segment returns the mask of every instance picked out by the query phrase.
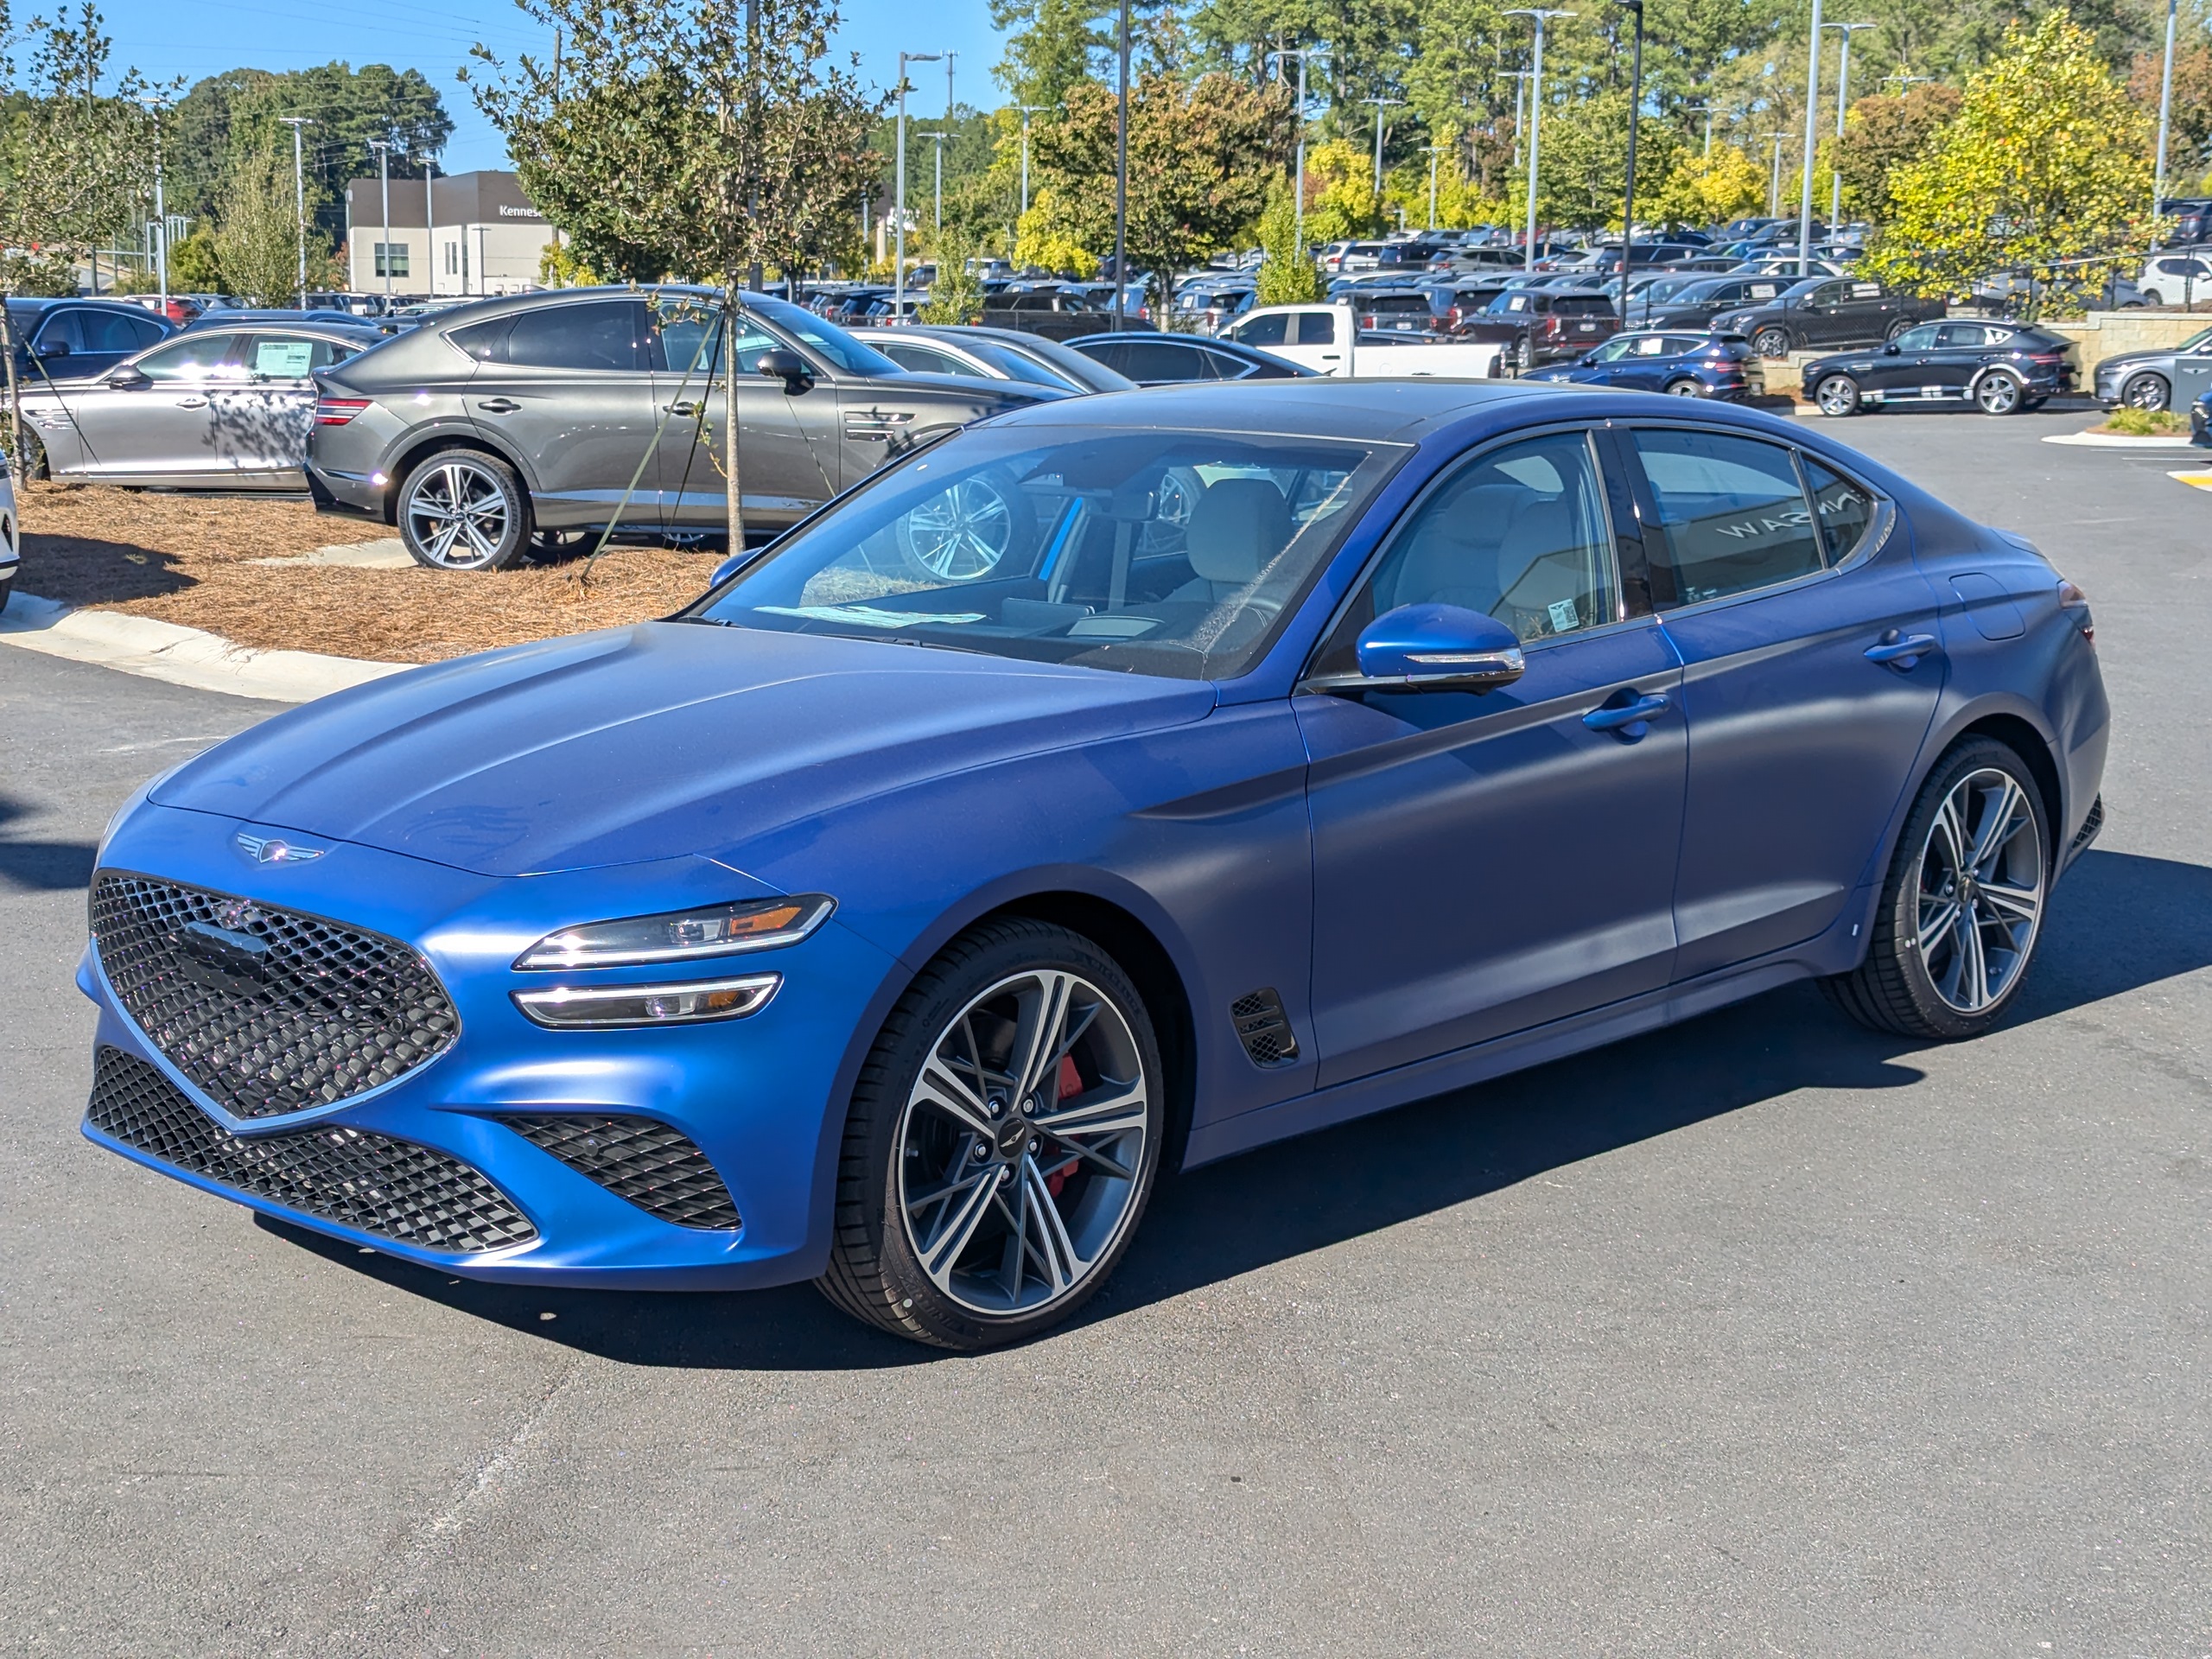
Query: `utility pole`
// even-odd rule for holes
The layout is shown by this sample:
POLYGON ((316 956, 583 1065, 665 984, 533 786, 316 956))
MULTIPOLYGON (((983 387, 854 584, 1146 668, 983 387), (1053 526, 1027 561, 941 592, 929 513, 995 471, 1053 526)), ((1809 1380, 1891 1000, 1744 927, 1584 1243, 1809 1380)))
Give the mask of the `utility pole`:
POLYGON ((1394 98, 1378 97, 1359 100, 1376 108, 1376 137, 1374 154, 1374 192, 1379 202, 1382 194, 1382 155, 1384 138, 1384 117, 1387 107, 1402 105, 1406 100, 1394 98))
POLYGON ((1118 8, 1118 45, 1115 283, 1115 302, 1112 331, 1118 333, 1123 330, 1127 283, 1128 143, 1130 41, 1129 0, 1121 0, 1118 8))
POLYGON ((426 225, 426 260, 428 266, 429 286, 425 292, 434 299, 436 292, 436 246, 435 234, 435 158, 425 158, 426 225))
POLYGON ((1020 195, 1020 213, 1026 215, 1030 206, 1030 118, 1034 113, 1058 107, 1055 105, 1018 105, 1014 106, 1021 115, 1020 195))
POLYGON ((1641 110, 1641 60, 1643 40, 1644 0, 1618 0, 1634 13, 1631 100, 1629 115, 1620 285, 1621 314, 1625 317, 1627 289, 1633 247, 1637 143, 1641 110))
POLYGON ((1570 11, 1539 9, 1513 9, 1500 15, 1530 16, 1535 27, 1533 66, 1531 71, 1529 109, 1531 118, 1529 132, 1524 269, 1529 275, 1534 273, 1541 129, 1541 101, 1544 34, 1547 20, 1554 17, 1570 17, 1576 15, 1570 11))
POLYGON ((1798 245, 1800 260, 1798 275, 1801 279, 1809 276, 1813 189, 1819 97, 1819 65, 1821 28, 1821 0, 1812 0, 1809 36, 1807 102, 1805 118, 1798 245))
MULTIPOLYGON (((151 97, 146 100, 153 124, 154 150, 154 196, 155 217, 157 227, 156 256, 158 293, 164 316, 168 315, 168 229, 163 188, 161 116, 164 100, 151 97)), ((97 255, 95 251, 94 289, 97 294, 97 255)))
POLYGON ((917 131, 915 137, 933 141, 935 144, 935 178, 933 199, 933 230, 935 233, 942 234, 943 153, 944 143, 954 136, 947 130, 917 131))
POLYGON ((2157 140, 2152 210, 2152 245, 2158 245, 2164 195, 2175 49, 2177 0, 2168 0, 2163 74, 2157 140))
POLYGON ((949 128, 953 120, 955 109, 954 86, 955 60, 957 54, 954 50, 947 49, 942 55, 946 67, 947 84, 947 102, 945 112, 945 123, 949 128))
POLYGON ((938 54, 899 53, 898 66, 894 209, 894 267, 893 321, 904 321, 903 301, 905 296, 906 95, 909 86, 906 71, 909 63, 940 60, 938 54))
MULTIPOLYGON (((1832 23, 1825 26, 1840 33, 1842 37, 1837 99, 1835 133, 1840 152, 1844 136, 1847 101, 1848 66, 1852 36, 1855 32, 1877 27, 1872 23, 1853 22, 1849 23, 1832 23)), ((1840 220, 1840 174, 1832 163, 1830 234, 1834 238, 1840 220)))
POLYGON ((1430 160, 1430 170, 1428 210, 1427 229, 1433 232, 1437 228, 1438 207, 1439 159, 1442 146, 1432 143, 1422 147, 1430 160))
POLYGON ((1695 104, 1686 104, 1681 106, 1685 112, 1702 113, 1705 118, 1704 128, 1703 156, 1706 160, 1710 160, 1712 143, 1713 105, 1707 101, 1695 104))
POLYGON ((1898 95, 1901 99, 1911 85, 1931 81, 1937 78, 1931 76, 1914 75, 1901 69, 1898 73, 1883 78, 1880 84, 1884 86, 1897 84, 1900 88, 1898 95))
POLYGON ((1774 131, 1763 137, 1772 147, 1773 165, 1768 206, 1768 217, 1772 218, 1778 214, 1779 195, 1781 172, 1781 148, 1787 134, 1774 131))
POLYGON ((391 145, 389 141, 369 140, 369 147, 377 152, 378 161, 381 203, 380 240, 372 266, 372 275, 376 274, 375 267, 381 266, 385 284, 385 292, 388 302, 392 291, 392 278, 390 245, 390 214, 388 155, 391 145))
POLYGON ((1278 50, 1269 55, 1280 79, 1281 60, 1294 57, 1299 61, 1296 90, 1296 114, 1297 128, 1294 182, 1294 248, 1299 254, 1304 254, 1303 222, 1303 193, 1307 117, 1307 60, 1319 57, 1325 62, 1331 55, 1325 47, 1278 50))
POLYGON ((299 302, 301 309, 307 309, 307 262, 305 246, 305 226, 302 130, 306 124, 315 124, 309 118, 279 118, 281 123, 291 127, 294 143, 296 186, 296 218, 299 302))
POLYGON ((1516 170, 1522 165, 1522 147, 1526 128, 1526 99, 1530 71, 1504 72, 1516 81, 1516 94, 1513 145, 1510 166, 1516 170))

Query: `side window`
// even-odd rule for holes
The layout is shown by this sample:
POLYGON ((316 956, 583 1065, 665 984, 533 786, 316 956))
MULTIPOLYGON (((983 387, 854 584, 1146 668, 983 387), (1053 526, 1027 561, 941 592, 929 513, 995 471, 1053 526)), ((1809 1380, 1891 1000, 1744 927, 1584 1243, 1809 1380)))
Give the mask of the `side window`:
POLYGON ((1369 582, 1371 608, 1361 606, 1362 621, 1409 603, 1442 603, 1488 613, 1508 624, 1524 640, 1538 640, 1617 620, 1620 613, 1614 551, 1602 486, 1586 435, 1577 431, 1532 439, 1479 456, 1431 496, 1393 543, 1369 582))
POLYGON ((1210 380, 1218 378, 1206 359, 1211 354, 1176 346, 1161 340, 1138 339, 1125 343, 1123 359, 1118 365, 1123 373, 1139 381, 1174 381, 1210 380))
POLYGON ((198 380, 235 377, 237 370, 226 375, 225 370, 240 341, 235 334, 210 334, 188 337, 137 359, 135 367, 156 383, 186 379, 198 380))
POLYGON ((1330 311, 1311 310, 1299 314, 1297 319, 1297 344, 1303 346, 1334 344, 1336 340, 1335 314, 1330 311))
POLYGON ((1810 454, 1800 453, 1815 501, 1819 525, 1828 563, 1834 566, 1849 556, 1865 537, 1874 516, 1875 499, 1866 490, 1844 478, 1810 454))
POLYGON ((135 343, 120 349, 134 351, 146 349, 166 337, 169 331, 151 317, 131 317, 124 320, 124 325, 135 343))
POLYGON ((1634 447, 1657 510, 1660 532, 1654 555, 1671 569, 1675 603, 1688 604, 1773 585, 1821 569, 1825 563, 1791 453, 1772 443, 1700 430, 1645 429, 1633 432, 1634 447))
POLYGON ((1115 371, 1135 378, 1129 370, 1126 340, 1118 338, 1101 340, 1082 342, 1077 348, 1094 360, 1115 371))
POLYGON ((125 353, 136 352, 158 337, 158 331, 149 323, 146 338, 143 339, 133 318, 117 313, 87 310, 76 315, 81 343, 77 349, 93 353, 125 353))
POLYGON ((1291 319, 1288 313, 1277 313, 1251 319, 1231 332, 1233 338, 1246 345, 1263 348, 1287 344, 1287 326, 1291 319))
POLYGON ((515 365, 561 370, 635 372, 645 369, 646 306, 642 300, 610 300, 555 305, 518 314, 506 340, 506 361, 515 365))
POLYGON ((330 367, 353 353, 353 348, 322 340, 289 336, 258 336, 252 339, 245 360, 247 371, 255 376, 272 378, 305 379, 313 370, 330 367))
POLYGON ((1940 330, 1934 325, 1923 325, 1907 330, 1897 336, 1894 343, 1901 352, 1915 352, 1936 349, 1940 330))
POLYGON ((63 310, 49 316, 35 336, 32 347, 35 354, 50 354, 57 346, 68 353, 80 352, 85 349, 79 325, 78 314, 75 310, 63 310))
POLYGON ((1980 347, 1988 342, 1992 332, 1979 323, 1954 323, 1942 326, 1938 333, 1938 341, 1942 347, 1953 349, 1980 347))
POLYGON ((910 342, 885 342, 879 348, 902 369, 918 372, 957 374, 973 376, 976 372, 968 365, 945 353, 910 342))
POLYGON ((445 336, 449 343, 478 362, 502 362, 505 360, 505 344, 512 322, 511 317, 499 317, 481 323, 473 324, 453 329, 445 336))

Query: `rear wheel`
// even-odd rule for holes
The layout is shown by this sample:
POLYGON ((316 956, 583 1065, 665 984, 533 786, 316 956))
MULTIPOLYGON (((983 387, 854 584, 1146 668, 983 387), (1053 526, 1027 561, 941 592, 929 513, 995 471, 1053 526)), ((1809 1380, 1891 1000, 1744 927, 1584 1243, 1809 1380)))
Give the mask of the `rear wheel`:
POLYGON ((1524 334, 1519 339, 1516 348, 1516 359, 1518 372, 1523 375, 1529 373, 1535 365, 1533 341, 1530 336, 1524 334))
POLYGON ((1974 386, 1973 395, 1975 404, 1986 416, 2005 416, 2018 410, 2024 401, 2024 388, 2015 376, 2001 371, 1993 371, 1985 375, 1974 386))
POLYGON ((1164 1139, 1163 1068, 1145 1004, 1117 963, 1088 938, 1036 921, 984 923, 956 940, 918 977, 888 1017, 855 1088, 842 1151, 831 1259, 819 1287, 840 1309, 899 1336, 965 1351, 1024 1339, 1063 1321, 1099 1288, 1123 1253, 1148 1200, 1164 1139))
POLYGON ((1993 740, 1976 738, 1955 748, 1926 782, 1906 823, 1885 886, 1866 959, 1855 971, 1822 982, 1830 996, 1862 1024, 1914 1037, 1951 1039, 1977 1035, 1995 1023, 2017 994, 2033 955, 2048 887, 2050 845, 2040 791, 2018 753, 1993 740))
POLYGON ((1783 328, 1770 327, 1759 329, 1751 339, 1752 350, 1764 359, 1775 359, 1786 357, 1790 348, 1790 340, 1788 333, 1783 328))
POLYGON ((1897 319, 1889 327, 1885 336, 1885 340, 1893 341, 1899 338, 1909 327, 1914 326, 1910 319, 1897 319))
POLYGON ((2163 376, 2154 373, 2141 373, 2131 378, 2123 386, 2120 401, 2127 407, 2146 411, 2165 410, 2171 401, 2171 385, 2163 376))
POLYGON ((1855 382, 1847 375, 1836 374, 1823 378, 1815 387, 1815 404, 1824 416, 1834 417, 1849 416, 1858 412, 1860 407, 1860 394, 1855 382))
POLYGON ((529 499, 518 475, 504 461, 479 450, 450 449, 430 455, 410 474, 402 488, 397 524, 404 544, 416 562, 436 569, 474 570, 505 569, 522 557, 531 543, 529 499))
POLYGON ((1704 396, 1704 388, 1694 378, 1684 378, 1668 385, 1663 389, 1668 395, 1691 397, 1699 397, 1704 396))

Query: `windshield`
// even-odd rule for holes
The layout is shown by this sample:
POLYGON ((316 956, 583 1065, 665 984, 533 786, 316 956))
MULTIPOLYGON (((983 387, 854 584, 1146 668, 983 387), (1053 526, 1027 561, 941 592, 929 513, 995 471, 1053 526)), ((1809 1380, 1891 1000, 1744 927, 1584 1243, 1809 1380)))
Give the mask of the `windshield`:
POLYGON ((866 346, 840 327, 798 306, 756 294, 747 294, 742 305, 784 332, 794 336, 842 372, 864 376, 896 375, 901 372, 894 362, 871 346, 866 346))
POLYGON ((685 613, 684 619, 757 629, 868 638, 1180 678, 1229 678, 1248 669, 1404 452, 1402 448, 1309 437, 1027 425, 965 431, 883 474, 801 529, 685 613))
POLYGON ((1065 391, 1085 391, 1091 389, 1069 374, 1047 366, 1002 345, 982 340, 964 340, 963 346, 978 359, 1000 371, 1006 378, 1065 391))

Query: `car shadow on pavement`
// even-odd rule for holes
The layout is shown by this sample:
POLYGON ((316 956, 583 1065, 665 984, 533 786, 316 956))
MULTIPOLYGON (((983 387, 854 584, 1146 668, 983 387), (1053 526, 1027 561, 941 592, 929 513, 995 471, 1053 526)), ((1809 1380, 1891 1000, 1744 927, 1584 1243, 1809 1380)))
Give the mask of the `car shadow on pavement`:
POLYGON ((181 556, 173 551, 91 537, 26 531, 22 537, 22 586, 41 597, 73 606, 111 603, 173 594, 196 585, 198 578, 181 568, 181 556))
POLYGON ((89 884, 97 849, 91 842, 15 839, 9 831, 14 821, 35 815, 35 807, 0 794, 0 889, 34 892, 81 890, 89 884))
MULTIPOLYGON (((1088 1325, 1470 1201, 1596 1156, 1808 1090, 1859 1091, 1910 1087, 1924 1076, 1909 1059, 1920 1045, 1861 1029, 1802 983, 1660 1032, 1268 1147, 1164 1181, 1126 1260, 1076 1322, 1088 1325)), ((776 1370, 872 1369, 950 1357, 858 1326, 804 1286, 746 1294, 687 1294, 549 1290, 473 1284, 262 1217, 260 1225, 338 1264, 509 1328, 630 1364, 776 1370)), ((2048 932, 2016 1022, 2043 1019, 2212 965, 2212 868, 2092 850, 2070 871, 2049 913, 2048 932)))

